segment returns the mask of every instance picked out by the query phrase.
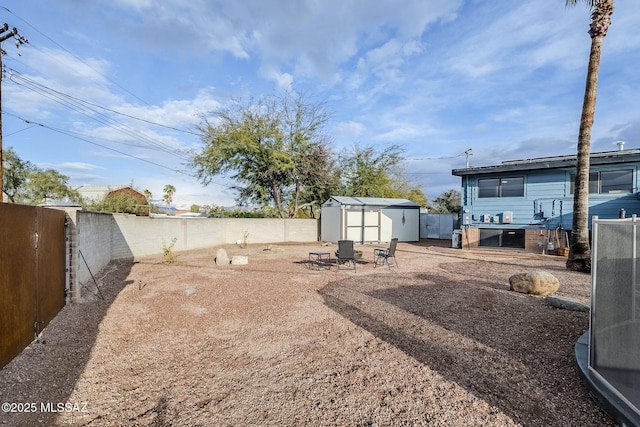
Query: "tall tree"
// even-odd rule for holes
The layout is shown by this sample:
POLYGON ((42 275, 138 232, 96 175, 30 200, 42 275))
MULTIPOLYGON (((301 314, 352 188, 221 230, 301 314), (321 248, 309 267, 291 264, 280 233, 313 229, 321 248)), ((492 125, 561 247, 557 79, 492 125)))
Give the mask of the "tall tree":
POLYGON ((35 205, 45 203, 51 199, 58 199, 67 198, 75 201, 79 201, 80 197, 77 191, 68 186, 69 177, 60 173, 53 169, 37 169, 29 173, 29 180, 27 189, 28 199, 29 203, 35 205))
MULTIPOLYGON (((611 18, 614 8, 614 0, 583 0, 592 10, 589 34, 591 38, 591 45, 578 140, 572 228, 570 250, 566 265, 567 269, 588 273, 591 271, 591 254, 588 223, 589 209, 589 180, 591 131, 594 119, 598 78, 601 54, 601 46, 611 23, 611 18)), ((566 0, 567 7, 574 5, 580 0, 566 0)))
POLYGON ((169 184, 168 184, 164 186, 163 193, 164 191, 163 199, 167 204, 168 208, 170 209, 172 201, 173 195, 175 194, 176 190, 174 186, 169 184))
POLYGON ((441 213, 459 213, 461 209, 461 193, 455 189, 451 189, 438 196, 435 200, 435 202, 438 206, 438 211, 441 213))
POLYGON ((240 100, 216 112, 214 120, 206 120, 201 130, 203 134, 203 150, 193 156, 192 166, 196 169, 198 178, 207 185, 215 175, 229 172, 233 173, 232 177, 238 184, 238 201, 256 203, 261 206, 274 206, 281 217, 294 217, 301 207, 317 203, 319 189, 327 188, 333 176, 328 139, 322 132, 330 117, 324 105, 310 103, 303 95, 287 92, 280 96, 274 95, 246 101, 240 100))
POLYGON ((30 173, 37 169, 31 162, 21 160, 12 148, 3 150, 2 165, 4 172, 2 178, 2 190, 10 203, 23 203, 26 199, 26 188, 30 173))
POLYGON ((404 158, 402 154, 402 147, 398 145, 392 145, 379 150, 373 145, 360 145, 356 144, 350 149, 343 152, 340 157, 339 164, 341 183, 340 193, 345 196, 362 197, 405 198, 426 206, 426 197, 423 192, 404 177, 404 158))
POLYGON ((3 191, 9 202, 33 205, 42 204, 51 199, 68 199, 77 202, 81 202, 81 198, 78 192, 68 185, 69 177, 53 169, 41 169, 29 161, 24 161, 10 148, 3 151, 3 191))

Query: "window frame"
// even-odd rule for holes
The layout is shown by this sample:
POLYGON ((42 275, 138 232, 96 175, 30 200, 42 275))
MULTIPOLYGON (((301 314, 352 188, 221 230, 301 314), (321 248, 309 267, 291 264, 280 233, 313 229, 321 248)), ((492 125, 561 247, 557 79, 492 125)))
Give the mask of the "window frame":
POLYGON ((477 182, 478 190, 478 198, 502 198, 525 197, 525 176, 506 176, 504 177, 480 178, 479 177, 477 182), (522 182, 517 184, 515 189, 510 186, 504 184, 509 184, 508 180, 518 180, 522 182), (486 185, 483 190, 481 182, 497 181, 496 185, 486 185))
MULTIPOLYGON (((634 175, 635 171, 632 167, 631 169, 618 169, 610 170, 590 171, 589 176, 589 194, 607 195, 624 194, 630 194, 634 192, 634 175), (609 190, 603 193, 603 183, 602 174, 620 174, 622 173, 628 174, 630 179, 630 183, 624 183, 626 189, 619 188, 615 189, 616 185, 607 184, 604 188, 613 187, 609 190)), ((575 193, 575 183, 576 173, 570 173, 569 178, 569 194, 572 195, 575 193)), ((621 184, 616 186, 621 187, 621 184)))

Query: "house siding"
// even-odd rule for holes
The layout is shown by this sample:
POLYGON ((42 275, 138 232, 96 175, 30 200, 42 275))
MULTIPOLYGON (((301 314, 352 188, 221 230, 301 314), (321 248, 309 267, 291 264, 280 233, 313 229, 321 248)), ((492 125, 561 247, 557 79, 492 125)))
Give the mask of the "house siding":
MULTIPOLYGON (((534 167, 524 161, 517 164, 508 164, 500 171, 501 166, 453 171, 462 178, 462 227, 470 228, 504 230, 525 230, 523 247, 528 250, 540 250, 548 240, 553 240, 555 247, 558 243, 562 246, 567 246, 565 230, 572 229, 573 199, 571 192, 571 176, 575 171, 575 167, 567 162, 559 162, 562 166, 545 168, 543 163, 537 162, 534 167), (524 177, 524 195, 520 197, 479 197, 478 180, 488 178, 524 177), (503 212, 512 212, 511 223, 504 223, 503 212), (490 221, 485 221, 487 215, 490 221), (559 237, 555 239, 556 231, 559 237)), ((633 214, 640 215, 639 185, 640 181, 640 152, 636 149, 631 154, 635 160, 631 162, 622 154, 614 153, 602 164, 592 164, 590 172, 632 170, 632 193, 589 194, 589 217, 596 216, 602 219, 610 219, 619 218, 622 209, 628 218, 633 214)), ((480 233, 468 233, 463 235, 463 242, 472 247, 471 241, 479 242, 480 233)))

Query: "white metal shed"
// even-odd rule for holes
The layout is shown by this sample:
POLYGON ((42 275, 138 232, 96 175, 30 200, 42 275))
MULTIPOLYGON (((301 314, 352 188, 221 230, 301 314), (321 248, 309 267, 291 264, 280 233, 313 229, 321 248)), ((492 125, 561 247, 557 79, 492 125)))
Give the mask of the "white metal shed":
POLYGON ((332 196, 322 205, 321 214, 321 240, 329 242, 336 242, 340 240, 350 240, 361 243, 373 243, 388 242, 393 238, 406 242, 419 241, 420 228, 419 224, 420 216, 420 205, 405 199, 385 198, 369 198, 332 196))

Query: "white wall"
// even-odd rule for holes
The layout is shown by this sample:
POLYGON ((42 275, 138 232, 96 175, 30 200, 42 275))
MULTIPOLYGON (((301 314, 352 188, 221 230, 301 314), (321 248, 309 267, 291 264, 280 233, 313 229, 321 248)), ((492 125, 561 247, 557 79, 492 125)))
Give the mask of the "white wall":
POLYGON ((318 241, 317 220, 246 218, 233 219, 225 218, 186 218, 144 217, 122 214, 113 214, 115 225, 112 231, 112 259, 117 259, 158 254, 176 238, 173 249, 178 251, 212 247, 217 245, 234 243, 243 239, 244 233, 248 233, 248 243, 302 242, 318 241))
POLYGON ((72 263, 68 266, 70 273, 68 287, 71 291, 72 302, 79 301, 81 297, 80 286, 92 282, 92 274, 95 275, 112 260, 112 230, 114 223, 112 214, 81 211, 77 210, 75 215, 70 214, 71 217, 75 216, 75 237, 69 240, 76 242, 70 249, 72 263))
POLYGON ((398 238, 400 242, 408 242, 419 241, 419 219, 420 214, 419 209, 386 208, 382 209, 383 216, 388 216, 392 221, 392 238, 398 238))
POLYGON ((95 275, 112 260, 133 258, 163 253, 164 247, 168 247, 175 237, 174 251, 179 251, 214 247, 218 245, 231 244, 243 239, 244 233, 248 232, 247 243, 318 242, 318 221, 313 219, 282 219, 242 218, 238 219, 220 218, 175 218, 141 217, 125 214, 110 214, 82 211, 77 211, 75 215, 76 229, 75 266, 69 266, 76 271, 71 276, 77 288, 92 281, 91 274, 95 275), (89 268, 84 262, 79 253, 83 254, 89 268))
POLYGON ((321 210, 321 240, 327 242, 336 242, 342 239, 342 230, 343 224, 341 216, 342 216, 342 211, 341 206, 323 206, 321 210))

